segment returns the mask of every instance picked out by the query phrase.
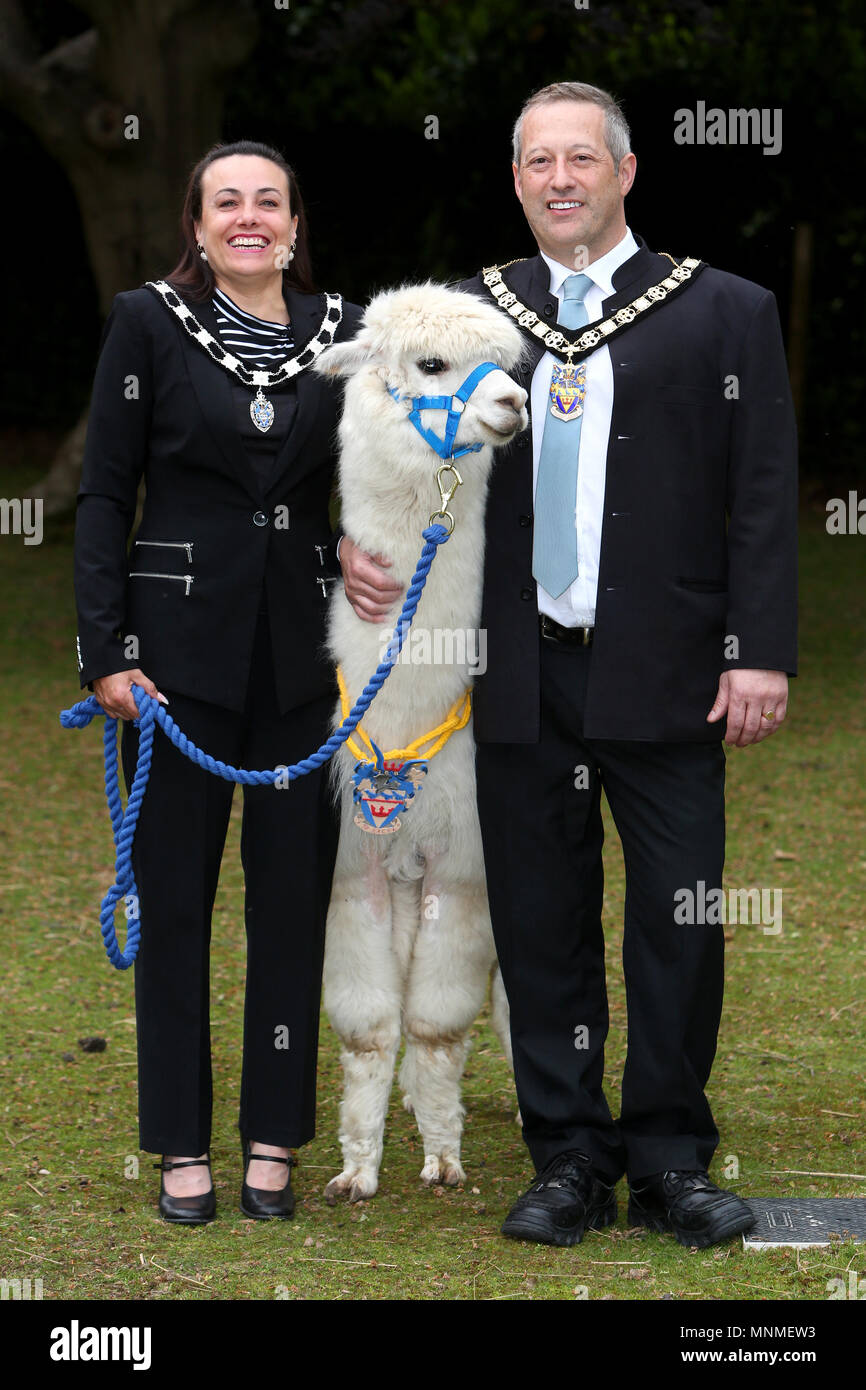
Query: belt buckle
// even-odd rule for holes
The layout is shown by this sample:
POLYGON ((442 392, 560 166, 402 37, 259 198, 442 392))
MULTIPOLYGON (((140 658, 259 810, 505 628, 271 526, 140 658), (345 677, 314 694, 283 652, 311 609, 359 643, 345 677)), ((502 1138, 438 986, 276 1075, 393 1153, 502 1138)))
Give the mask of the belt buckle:
POLYGON ((538 613, 541 620, 541 635, 558 646, 592 646, 592 635, 595 631, 595 627, 564 627, 547 613, 538 613))
POLYGON ((540 614, 542 636, 558 645, 575 646, 588 646, 592 644, 594 627, 583 627, 565 628, 560 625, 547 614, 540 614))

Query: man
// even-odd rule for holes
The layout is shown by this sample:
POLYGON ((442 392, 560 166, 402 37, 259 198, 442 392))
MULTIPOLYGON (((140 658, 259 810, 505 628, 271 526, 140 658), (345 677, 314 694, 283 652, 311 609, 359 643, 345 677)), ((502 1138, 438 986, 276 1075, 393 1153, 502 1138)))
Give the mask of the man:
MULTIPOLYGON (((487 669, 475 692, 478 796, 493 927, 510 1006, 518 1098, 537 1179, 511 1210, 502 1231, 514 1237, 567 1246, 616 1218, 615 1184, 625 1170, 630 1187, 629 1222, 672 1233, 684 1245, 705 1247, 749 1229, 755 1219, 744 1202, 714 1185, 706 1172, 719 1138, 704 1091, 715 1053, 723 990, 723 929, 716 912, 693 924, 681 920, 684 888, 700 901, 721 884, 724 856, 724 746, 754 745, 775 732, 786 717, 788 675, 796 672, 796 433, 773 294, 743 279, 706 267, 672 278, 673 257, 650 251, 627 227, 623 205, 637 167, 623 114, 609 94, 581 83, 547 87, 528 100, 514 128, 514 186, 540 253, 502 269, 504 300, 526 329, 529 361, 519 380, 530 393, 532 428, 499 456, 490 488, 482 623, 487 633, 487 669), (601 1085, 608 1020, 602 927, 602 788, 622 842, 626 874, 623 958, 628 1010, 628 1043, 619 1120, 613 1119, 601 1085), (567 350, 594 321, 606 325, 595 351, 567 350)), ((347 594, 361 615, 380 622, 394 595, 385 557, 366 557, 344 537, 341 555, 347 594)), ((495 273, 464 286, 481 295, 503 294, 495 273)))

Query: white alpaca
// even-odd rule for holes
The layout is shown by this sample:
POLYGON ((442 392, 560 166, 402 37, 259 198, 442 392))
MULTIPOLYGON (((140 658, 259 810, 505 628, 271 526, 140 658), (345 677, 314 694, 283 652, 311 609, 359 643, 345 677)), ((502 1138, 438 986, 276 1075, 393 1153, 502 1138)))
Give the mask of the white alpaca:
MULTIPOLYGON (((459 1086, 468 1049, 467 1033, 483 1002, 495 958, 476 805, 472 721, 430 759, 428 774, 394 834, 365 834, 354 822, 352 775, 357 759, 345 746, 333 761, 342 803, 341 834, 327 928, 324 972, 324 1006, 342 1042, 344 1093, 341 1108, 342 1171, 325 1188, 329 1201, 344 1193, 355 1202, 376 1192, 386 1114, 401 1033, 407 1042, 399 1077, 407 1108, 414 1110, 424 1144, 423 1182, 457 1184, 465 1177, 460 1159, 463 1113, 459 1086)), ((452 536, 437 552, 404 648, 423 657, 425 635, 434 658, 444 634, 470 634, 469 642, 454 641, 450 664, 397 662, 360 726, 383 752, 401 748, 439 725, 472 680, 473 643, 480 619, 486 494, 494 451, 527 426, 526 393, 505 374, 522 355, 520 332, 502 312, 469 295, 430 283, 383 293, 371 301, 357 339, 324 351, 316 369, 348 378, 339 437, 343 529, 364 551, 389 555, 392 575, 406 590, 423 546, 421 533, 441 503, 434 475, 442 461, 407 419, 411 404, 391 396, 451 396, 480 362, 493 361, 501 368, 483 377, 461 414, 454 448, 477 442, 483 447, 456 460, 464 482, 450 504, 456 523, 452 536)), ((358 618, 339 584, 331 598, 328 647, 343 673, 351 705, 382 659, 402 606, 402 595, 382 625, 358 618)), ((493 1024, 511 1062, 507 1004, 498 969, 491 990, 493 1024)), ((444 411, 422 410, 422 425, 443 434, 444 411)))

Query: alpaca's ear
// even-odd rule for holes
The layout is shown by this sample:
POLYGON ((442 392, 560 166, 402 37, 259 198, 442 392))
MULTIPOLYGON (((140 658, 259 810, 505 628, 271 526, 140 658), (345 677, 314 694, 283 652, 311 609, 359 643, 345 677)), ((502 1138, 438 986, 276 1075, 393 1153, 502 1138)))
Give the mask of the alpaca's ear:
POLYGON ((333 377, 353 375, 371 360, 372 354, 369 345, 362 336, 351 341, 334 344, 327 348, 319 355, 314 364, 315 371, 321 375, 333 377))

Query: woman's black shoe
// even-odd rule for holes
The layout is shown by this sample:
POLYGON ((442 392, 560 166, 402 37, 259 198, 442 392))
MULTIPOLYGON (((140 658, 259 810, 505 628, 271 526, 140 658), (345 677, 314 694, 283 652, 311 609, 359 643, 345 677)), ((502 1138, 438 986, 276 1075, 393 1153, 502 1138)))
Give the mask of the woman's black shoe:
MULTIPOLYGON (((175 1197, 165 1192, 164 1179, 161 1175, 159 1203, 159 1212, 166 1221, 181 1224, 204 1224, 214 1219, 216 1212, 215 1194, 212 1181, 210 1190, 202 1194, 185 1197, 175 1197)), ((206 1160, 187 1160, 176 1162, 166 1162, 163 1155, 161 1162, 152 1165, 162 1173, 176 1169, 193 1166, 207 1166, 210 1172, 209 1156, 206 1160)))
POLYGON ((244 1178, 241 1191, 240 1208, 245 1216, 258 1219, 280 1218, 285 1219, 292 1217, 295 1209, 295 1199, 291 1184, 291 1174, 292 1158, 258 1153, 250 1154, 249 1143, 242 1136, 241 1141, 244 1164, 244 1178), (246 1181, 246 1173, 251 1159, 276 1162, 285 1164, 288 1170, 285 1186, 278 1190, 257 1189, 249 1186, 246 1181))

